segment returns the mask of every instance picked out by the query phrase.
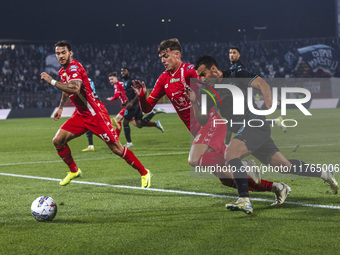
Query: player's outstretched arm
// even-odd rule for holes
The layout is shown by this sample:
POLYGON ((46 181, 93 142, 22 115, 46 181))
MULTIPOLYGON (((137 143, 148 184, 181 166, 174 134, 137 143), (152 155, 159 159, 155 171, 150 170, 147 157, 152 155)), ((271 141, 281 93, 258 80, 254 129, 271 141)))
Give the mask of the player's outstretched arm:
POLYGON ((82 83, 80 80, 74 80, 67 83, 63 83, 55 80, 49 75, 45 72, 41 73, 41 79, 63 91, 72 94, 79 94, 82 83))

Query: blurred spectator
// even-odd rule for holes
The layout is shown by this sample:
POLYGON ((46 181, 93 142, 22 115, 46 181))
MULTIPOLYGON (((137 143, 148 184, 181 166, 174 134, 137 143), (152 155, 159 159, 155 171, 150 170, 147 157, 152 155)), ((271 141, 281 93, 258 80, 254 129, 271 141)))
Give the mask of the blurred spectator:
MULTIPOLYGON (((7 108, 20 109, 33 108, 56 107, 60 100, 60 95, 55 88, 41 81, 39 75, 44 70, 48 70, 55 78, 59 68, 53 53, 54 49, 50 44, 15 44, 15 47, 0 45, 0 108, 7 108)), ((193 63, 201 55, 205 54, 212 55, 220 63, 223 70, 229 68, 228 52, 230 46, 236 45, 242 50, 242 61, 248 71, 257 73, 266 78, 307 77, 317 77, 324 76, 324 74, 311 72, 298 54, 297 49, 308 45, 323 44, 331 46, 339 53, 340 49, 339 38, 319 38, 313 39, 269 41, 247 41, 181 43, 184 51, 183 61, 193 63)), ((136 43, 126 43, 125 45, 88 43, 75 45, 74 58, 84 63, 89 76, 93 78, 99 95, 105 98, 106 90, 111 91, 107 78, 108 73, 119 70, 124 65, 131 67, 131 76, 143 80, 149 88, 153 87, 157 77, 165 70, 157 56, 157 45, 151 45, 143 46, 136 43)), ((335 76, 340 76, 340 67, 338 67, 335 76)))

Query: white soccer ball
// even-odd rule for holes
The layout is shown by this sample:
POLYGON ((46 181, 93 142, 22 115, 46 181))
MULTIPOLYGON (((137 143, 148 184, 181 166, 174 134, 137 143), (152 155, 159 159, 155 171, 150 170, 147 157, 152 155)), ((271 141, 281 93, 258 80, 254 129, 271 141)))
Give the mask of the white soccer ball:
POLYGON ((46 196, 41 196, 34 200, 31 206, 31 211, 32 215, 36 220, 41 221, 50 221, 56 216, 57 210, 57 205, 54 199, 50 197, 46 196))

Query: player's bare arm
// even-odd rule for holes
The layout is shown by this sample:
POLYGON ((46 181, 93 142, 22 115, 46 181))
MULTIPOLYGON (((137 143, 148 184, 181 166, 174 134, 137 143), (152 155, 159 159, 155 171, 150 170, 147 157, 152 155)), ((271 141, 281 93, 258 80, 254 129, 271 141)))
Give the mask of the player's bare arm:
POLYGON ((74 94, 79 94, 81 89, 82 81, 80 80, 73 80, 67 83, 63 83, 55 80, 49 75, 45 72, 42 72, 44 73, 41 73, 41 79, 54 86, 63 91, 67 93, 74 94))
POLYGON ((264 102, 267 108, 270 109, 272 106, 272 95, 270 86, 260 77, 258 77, 254 79, 250 85, 253 88, 260 90, 263 96, 264 102))
POLYGON ((133 100, 131 100, 131 103, 134 104, 137 100, 138 102, 138 95, 136 92, 135 98, 134 96, 133 100))
POLYGON ((203 126, 207 124, 209 117, 209 115, 203 115, 201 114, 201 110, 197 100, 197 97, 194 91, 189 88, 191 87, 187 86, 185 88, 185 94, 187 98, 188 99, 189 99, 192 105, 194 112, 195 118, 201 126, 203 126))
POLYGON ((63 108, 65 104, 68 100, 69 99, 69 95, 65 92, 62 92, 62 97, 58 108, 54 115, 54 120, 59 120, 62 114, 63 108))

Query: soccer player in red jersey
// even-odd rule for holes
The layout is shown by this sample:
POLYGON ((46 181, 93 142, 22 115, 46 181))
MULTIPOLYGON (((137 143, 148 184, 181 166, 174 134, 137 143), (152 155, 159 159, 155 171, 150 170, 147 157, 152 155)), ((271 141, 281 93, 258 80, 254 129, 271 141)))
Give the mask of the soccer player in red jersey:
POLYGON ((59 71, 61 82, 55 80, 45 72, 41 73, 41 79, 61 90, 62 94, 60 105, 54 116, 55 121, 60 119, 64 105, 69 97, 71 102, 75 105, 76 109, 72 117, 65 122, 60 128, 53 139, 53 143, 59 155, 68 166, 70 170, 67 175, 60 183, 61 187, 67 185, 75 178, 80 177, 82 173, 74 161, 69 147, 67 143, 71 140, 83 134, 89 130, 102 139, 108 146, 112 152, 122 158, 140 173, 142 181, 142 188, 149 188, 151 184, 151 173, 141 163, 136 157, 133 152, 123 146, 120 142, 115 132, 105 106, 100 101, 95 98, 89 82, 87 74, 83 66, 77 61, 72 58, 73 54, 70 43, 66 41, 60 41, 55 44, 55 51, 57 59, 62 67, 59 71))
MULTIPOLYGON (((124 85, 124 83, 118 80, 117 73, 118 72, 112 72, 110 73, 109 74, 109 80, 110 84, 114 87, 114 95, 115 96, 106 98, 106 100, 111 101, 119 99, 121 102, 122 107, 121 111, 117 114, 115 118, 113 118, 113 123, 116 124, 117 128, 116 127, 116 132, 119 138, 119 136, 122 128, 122 124, 121 122, 123 118, 126 106, 127 98, 123 85, 124 85)), ((132 123, 136 126, 135 122, 133 119, 132 123)))
MULTIPOLYGON (((198 78, 194 65, 187 63, 183 63, 181 59, 181 47, 178 39, 170 39, 161 42, 158 50, 160 58, 166 69, 157 80, 153 90, 148 98, 146 98, 146 88, 145 84, 139 81, 134 81, 134 87, 135 91, 139 96, 140 103, 143 111, 146 112, 151 111, 156 104, 164 95, 168 96, 181 119, 195 138, 192 145, 189 155, 189 164, 193 166, 214 166, 218 165, 225 166, 224 154, 226 147, 223 141, 226 135, 226 127, 223 125, 213 125, 213 119, 221 119, 214 108, 210 110, 208 123, 202 128, 195 118, 191 103, 186 91, 189 85, 197 94, 198 88, 197 84, 190 84, 190 78, 198 78)), ((276 200, 275 204, 282 204, 285 198, 285 194, 281 194, 281 192, 276 190, 272 190, 273 182, 257 179, 258 185, 254 181, 256 176, 251 176, 253 177, 248 179, 249 190, 256 191, 265 191, 274 192, 276 196, 276 200)), ((230 173, 219 172, 221 173, 213 172, 220 180, 223 185, 236 188, 236 185, 230 173)))

